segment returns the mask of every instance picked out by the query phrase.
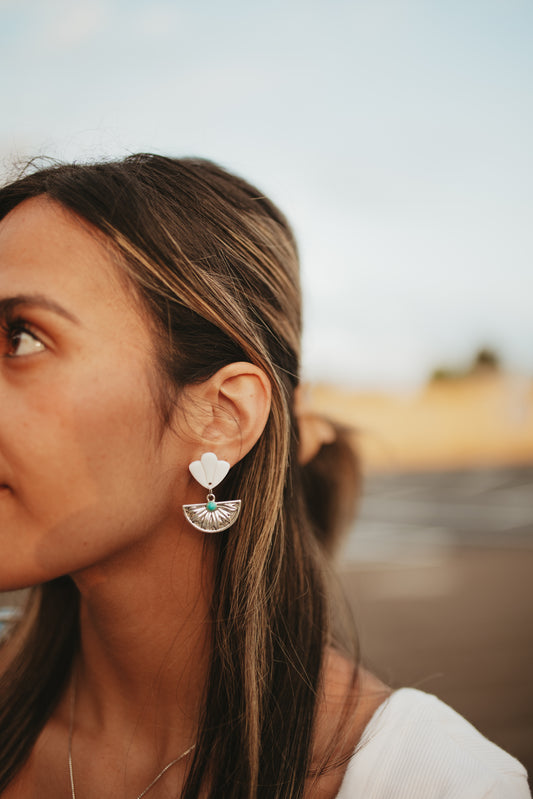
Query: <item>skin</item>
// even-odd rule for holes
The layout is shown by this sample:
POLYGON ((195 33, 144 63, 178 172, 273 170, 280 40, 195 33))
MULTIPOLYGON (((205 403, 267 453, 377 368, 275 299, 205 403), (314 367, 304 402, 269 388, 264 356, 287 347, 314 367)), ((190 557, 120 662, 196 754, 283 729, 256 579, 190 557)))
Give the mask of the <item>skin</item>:
MULTIPOLYGON (((161 768, 193 743, 209 660, 209 607, 216 539, 199 533, 184 521, 181 504, 204 501, 205 491, 194 482, 186 467, 211 445, 218 455, 233 464, 255 444, 267 420, 271 389, 263 373, 249 364, 232 364, 180 399, 171 425, 162 431, 154 392, 153 349, 148 323, 120 279, 102 236, 45 196, 25 201, 0 222, 0 308, 10 307, 11 319, 0 339, 0 547, 0 591, 31 586, 67 573, 75 580, 81 595, 81 650, 78 662, 73 755, 77 796, 135 797, 161 768)), ((67 750, 71 686, 41 734, 26 765, 4 793, 5 799, 69 797, 67 750)), ((318 756, 336 725, 350 686, 351 664, 331 651, 328 656, 323 698, 318 713, 316 748, 318 756)), ((351 752, 367 719, 387 692, 379 682, 365 674, 365 688, 356 690, 360 700, 339 754, 351 752)), ((149 794, 153 798, 179 794, 186 769, 186 759, 172 768, 149 794)), ((327 799, 336 795, 343 773, 342 767, 307 789, 308 798, 327 799)))

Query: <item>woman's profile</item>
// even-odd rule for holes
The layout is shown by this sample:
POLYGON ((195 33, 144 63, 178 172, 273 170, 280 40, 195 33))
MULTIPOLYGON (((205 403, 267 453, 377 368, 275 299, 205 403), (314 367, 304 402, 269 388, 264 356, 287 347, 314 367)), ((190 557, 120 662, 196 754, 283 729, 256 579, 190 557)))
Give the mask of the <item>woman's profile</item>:
POLYGON ((0 189, 0 590, 31 589, 27 608, 0 651, 0 794, 3 799, 177 798, 280 799, 488 799, 529 797, 524 769, 436 698, 408 688, 395 692, 363 668, 337 626, 327 579, 329 553, 353 503, 358 468, 340 431, 319 420, 298 418, 301 305, 296 244, 283 214, 253 186, 208 161, 140 154, 115 162, 45 166, 0 189))

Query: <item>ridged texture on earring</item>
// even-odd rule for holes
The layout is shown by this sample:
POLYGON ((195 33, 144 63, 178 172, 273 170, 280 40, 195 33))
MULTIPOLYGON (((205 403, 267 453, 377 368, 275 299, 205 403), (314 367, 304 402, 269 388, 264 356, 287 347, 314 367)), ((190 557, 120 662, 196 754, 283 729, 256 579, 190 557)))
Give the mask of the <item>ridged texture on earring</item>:
POLYGON ((229 528, 236 520, 240 512, 241 500, 212 503, 217 506, 213 509, 207 508, 211 503, 184 505, 183 508, 187 520, 198 530, 208 533, 214 533, 221 532, 229 528))

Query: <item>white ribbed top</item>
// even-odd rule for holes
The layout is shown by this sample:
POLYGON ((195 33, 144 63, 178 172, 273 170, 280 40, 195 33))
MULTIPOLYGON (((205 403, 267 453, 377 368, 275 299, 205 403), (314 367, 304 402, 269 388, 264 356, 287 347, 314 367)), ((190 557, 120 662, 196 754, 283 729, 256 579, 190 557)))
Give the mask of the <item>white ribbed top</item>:
POLYGON ((526 772, 519 762, 480 734, 470 723, 436 697, 414 689, 405 688, 396 692, 379 707, 367 727, 349 764, 337 799, 531 799, 526 772))

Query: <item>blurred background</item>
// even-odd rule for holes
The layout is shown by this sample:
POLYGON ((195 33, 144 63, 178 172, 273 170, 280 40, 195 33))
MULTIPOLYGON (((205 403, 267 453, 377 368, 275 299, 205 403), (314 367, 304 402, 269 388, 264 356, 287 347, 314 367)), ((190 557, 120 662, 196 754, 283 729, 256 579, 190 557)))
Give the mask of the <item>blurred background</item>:
POLYGON ((533 191, 533 6, 529 0, 313 0, 159 2, 153 0, 0 0, 0 177, 8 179, 32 156, 85 160, 145 151, 209 157, 257 184, 281 206, 293 224, 301 249, 305 303, 304 368, 308 405, 351 426, 362 458, 363 481, 359 517, 339 553, 339 566, 361 636, 363 658, 394 685, 413 684, 442 697, 533 770, 533 312, 533 191))

